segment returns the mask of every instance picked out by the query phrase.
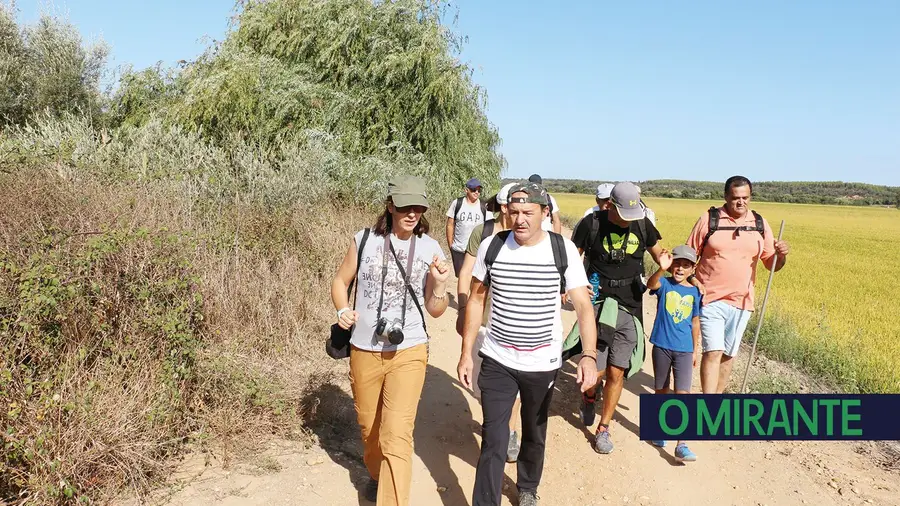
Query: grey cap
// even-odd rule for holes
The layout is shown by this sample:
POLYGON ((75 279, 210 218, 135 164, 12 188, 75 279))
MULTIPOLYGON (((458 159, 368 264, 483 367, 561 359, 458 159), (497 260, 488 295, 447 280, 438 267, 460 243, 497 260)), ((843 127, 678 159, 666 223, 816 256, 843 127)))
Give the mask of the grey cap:
POLYGON ((603 199, 609 199, 611 191, 615 185, 611 183, 603 183, 597 186, 596 193, 596 198, 603 199))
POLYGON ((697 258, 696 253, 694 249, 687 245, 680 245, 673 248, 672 252, 673 256, 673 260, 681 259, 685 259, 689 261, 693 264, 697 264, 697 258))
POLYGON ((396 207, 405 207, 413 205, 420 205, 428 208, 427 193, 424 179, 414 176, 397 176, 389 181, 388 185, 389 195, 396 207))
POLYGON ((610 193, 610 200, 616 207, 621 218, 627 221, 636 221, 645 217, 644 209, 637 186, 630 182, 620 182, 615 185, 610 193))

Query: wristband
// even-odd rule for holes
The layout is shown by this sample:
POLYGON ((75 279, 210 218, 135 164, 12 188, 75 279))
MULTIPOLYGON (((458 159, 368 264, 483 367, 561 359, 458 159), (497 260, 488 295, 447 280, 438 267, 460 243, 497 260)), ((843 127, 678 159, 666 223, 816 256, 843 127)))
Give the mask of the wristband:
POLYGON ((583 350, 582 352, 582 356, 586 356, 592 358, 596 361, 597 357, 597 350, 583 350))
POLYGON ((349 311, 350 309, 348 306, 337 311, 337 317, 339 321, 343 313, 349 311))

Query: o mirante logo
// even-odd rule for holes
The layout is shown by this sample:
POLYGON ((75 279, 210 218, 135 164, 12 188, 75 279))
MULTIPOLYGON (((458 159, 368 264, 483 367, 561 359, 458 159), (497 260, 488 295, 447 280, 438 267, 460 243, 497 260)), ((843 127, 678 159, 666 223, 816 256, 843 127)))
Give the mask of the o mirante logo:
POLYGON ((900 395, 791 394, 729 395, 672 395, 642 394, 640 400, 640 436, 642 440, 672 439, 689 440, 813 440, 817 439, 874 440, 900 440, 900 424, 895 423, 900 412, 900 395))

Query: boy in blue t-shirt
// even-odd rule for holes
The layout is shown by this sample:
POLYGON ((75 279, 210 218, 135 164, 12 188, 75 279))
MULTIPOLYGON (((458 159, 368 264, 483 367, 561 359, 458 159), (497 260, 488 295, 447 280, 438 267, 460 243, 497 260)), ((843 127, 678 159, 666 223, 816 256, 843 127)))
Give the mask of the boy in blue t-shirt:
MULTIPOLYGON (((647 287, 658 297, 657 312, 650 339, 653 345, 652 358, 654 369, 656 393, 671 393, 668 387, 670 374, 674 370, 675 394, 690 394, 693 368, 698 367, 700 354, 700 319, 701 295, 699 290, 687 280, 693 274, 697 259, 696 252, 688 245, 679 245, 670 253, 664 249, 660 255, 660 269, 648 279, 647 287), (663 277, 667 271, 671 273, 672 277, 663 277)), ((695 461, 697 457, 682 441, 678 441, 675 450, 675 458, 683 462, 695 461)), ((664 448, 666 441, 651 441, 655 445, 664 448)))

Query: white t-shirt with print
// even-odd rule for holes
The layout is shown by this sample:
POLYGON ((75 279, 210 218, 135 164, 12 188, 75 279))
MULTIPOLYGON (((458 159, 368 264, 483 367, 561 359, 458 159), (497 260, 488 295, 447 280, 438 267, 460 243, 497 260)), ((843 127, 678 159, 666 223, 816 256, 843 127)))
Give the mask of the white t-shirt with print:
MULTIPOLYGON (((361 349, 371 351, 388 351, 405 349, 420 344, 426 343, 428 338, 425 332, 422 317, 407 289, 390 249, 387 250, 387 263, 382 314, 389 322, 401 319, 404 293, 406 293, 406 310, 403 342, 395 346, 386 340, 375 335, 381 290, 384 237, 370 233, 362 253, 357 281, 355 310, 359 312, 359 318, 352 332, 351 344, 361 349)), ((424 293, 426 278, 435 254, 442 260, 446 258, 437 241, 427 235, 416 238, 415 255, 410 279, 410 283, 417 296, 421 308, 425 311, 424 293)), ((411 240, 404 241, 391 234, 391 241, 402 266, 406 270, 411 240)), ((364 231, 359 231, 355 236, 357 251, 364 231)))
MULTIPOLYGON (((552 222, 551 217, 549 214, 542 222, 542 229, 546 231, 552 231, 552 222)), ((548 194, 549 199, 551 203, 552 210, 552 214, 558 214, 560 210, 558 205, 554 197, 548 194)))
POLYGON ((494 220, 493 213, 486 211, 482 214, 481 204, 479 200, 472 204, 467 198, 463 197, 458 213, 454 214, 456 209, 457 199, 452 201, 446 215, 455 220, 454 227, 453 243, 451 249, 457 252, 465 252, 472 230, 479 224, 483 223, 486 217, 487 221, 494 220))
MULTIPOLYGON (((488 295, 492 303, 487 326, 487 335, 481 348, 483 353, 507 367, 521 371, 550 371, 561 367, 563 328, 561 317, 560 276, 554 262, 550 236, 546 233, 544 240, 534 246, 524 247, 518 244, 512 232, 491 267, 491 278, 488 295)), ((564 237, 565 252, 569 261, 565 276, 567 291, 588 285, 587 277, 575 245, 564 237)), ((492 238, 488 238, 480 246, 472 275, 483 282, 486 272, 485 256, 492 238)))

